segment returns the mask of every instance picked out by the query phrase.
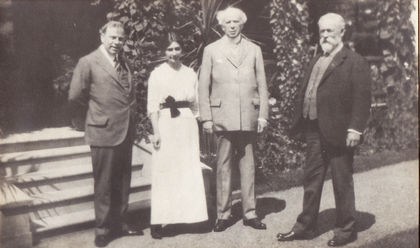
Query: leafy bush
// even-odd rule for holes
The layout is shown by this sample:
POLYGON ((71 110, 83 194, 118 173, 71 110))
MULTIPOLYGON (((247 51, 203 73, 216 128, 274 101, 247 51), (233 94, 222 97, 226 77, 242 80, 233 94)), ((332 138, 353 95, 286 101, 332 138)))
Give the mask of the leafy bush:
POLYGON ((137 82, 137 98, 138 102, 137 119, 138 119, 137 130, 139 137, 148 139, 148 135, 151 131, 151 127, 148 121, 146 110, 147 104, 147 81, 150 71, 161 61, 159 58, 159 42, 163 37, 167 30, 167 26, 165 13, 169 11, 169 6, 165 2, 157 0, 152 1, 134 0, 115 0, 114 10, 106 18, 120 21, 124 24, 128 31, 128 36, 124 48, 126 54, 132 66, 134 75, 133 80, 137 82))
POLYGON ((166 37, 169 31, 175 31, 180 35, 184 45, 184 55, 183 62, 197 70, 201 62, 200 61, 204 47, 210 42, 219 37, 218 33, 214 27, 215 21, 215 14, 225 1, 221 0, 208 0, 194 1, 182 0, 172 1, 150 0, 114 0, 115 4, 114 10, 106 18, 121 21, 126 26, 129 31, 128 38, 124 49, 134 69, 134 78, 138 83, 137 89, 138 109, 137 114, 139 118, 137 128, 138 138, 148 140, 148 136, 151 132, 151 126, 146 113, 147 85, 147 81, 149 74, 154 67, 163 61, 163 55, 160 49, 160 44, 166 37))
POLYGON ((370 153, 380 150, 386 149, 397 150, 418 147, 418 96, 417 92, 418 88, 417 61, 414 45, 414 41, 415 33, 410 19, 410 15, 413 10, 413 3, 409 0, 385 0, 376 8, 376 17, 379 21, 378 35, 380 48, 382 52, 383 59, 380 60, 378 64, 373 64, 371 68, 374 80, 374 90, 383 92, 386 107, 380 108, 373 108, 370 122, 365 136, 366 140, 365 145, 370 153))
MULTIPOLYGON (((373 103, 380 103, 371 109, 371 116, 364 136, 365 141, 359 152, 370 154, 382 150, 399 150, 409 148, 418 148, 418 128, 417 61, 414 46, 414 31, 410 18, 413 8, 411 0, 387 0, 378 5, 376 1, 372 0, 370 6, 375 6, 374 11, 369 10, 363 11, 372 19, 365 22, 358 20, 359 26, 351 27, 348 44, 360 43, 366 30, 357 30, 364 27, 378 32, 374 39, 379 47, 373 47, 374 52, 380 51, 382 56, 372 58, 367 57, 371 62, 371 70, 374 81, 372 88, 373 94, 373 103)), ((286 1, 273 0, 271 21, 273 32, 273 38, 276 44, 277 63, 279 72, 276 83, 270 85, 270 93, 278 100, 273 109, 279 111, 272 116, 271 126, 267 135, 267 143, 261 146, 260 156, 267 161, 270 169, 275 170, 299 165, 303 160, 300 144, 288 138, 285 131, 288 127, 292 111, 292 100, 296 92, 296 86, 299 81, 302 70, 302 65, 307 63, 310 50, 307 43, 311 37, 306 33, 308 25, 307 5, 309 1, 286 1)))
POLYGON ((293 103, 296 95, 299 83, 302 78, 303 67, 309 60, 309 44, 310 37, 308 28, 309 20, 309 16, 307 2, 302 0, 293 1, 273 0, 271 3, 271 16, 270 20, 275 45, 274 52, 276 56, 276 62, 277 72, 275 75, 275 80, 270 81, 268 86, 271 97, 270 102, 271 107, 270 118, 270 124, 267 131, 259 141, 257 153, 260 160, 259 164, 265 174, 271 174, 277 171, 285 170, 295 168, 301 164, 304 158, 302 151, 303 145, 300 141, 292 139, 287 135, 294 109, 293 103))
MULTIPOLYGON (((227 3, 222 0, 211 0, 191 1, 183 0, 171 1, 149 0, 115 0, 115 10, 108 15, 108 19, 116 19, 121 21, 128 27, 129 35, 125 50, 134 68, 135 80, 139 81, 137 91, 139 120, 138 127, 139 138, 146 138, 151 129, 146 114, 146 105, 147 79, 150 71, 159 63, 163 61, 159 43, 171 29, 178 31, 183 39, 185 52, 184 63, 198 70, 204 46, 220 36, 215 26, 215 12, 227 3)), ((414 34, 409 18, 412 8, 410 0, 388 0, 376 8, 376 17, 380 20, 378 38, 384 57, 371 64, 372 71, 375 81, 373 89, 385 91, 386 109, 374 108, 365 137, 364 151, 374 152, 383 149, 401 149, 417 146, 417 87, 416 63, 412 41, 414 34)), ((294 0, 290 1, 272 0, 270 4, 270 21, 274 43, 275 65, 276 69, 268 82, 271 110, 268 130, 258 140, 257 150, 258 166, 265 176, 280 171, 294 169, 301 165, 304 160, 303 149, 304 145, 301 141, 290 138, 287 134, 294 109, 293 102, 303 75, 304 67, 309 61, 311 54, 316 51, 309 44, 314 34, 309 25, 312 21, 309 13, 308 0, 294 0)), ((351 39, 355 39, 358 37, 350 35, 351 39)), ((350 39, 349 44, 356 41, 350 39)))

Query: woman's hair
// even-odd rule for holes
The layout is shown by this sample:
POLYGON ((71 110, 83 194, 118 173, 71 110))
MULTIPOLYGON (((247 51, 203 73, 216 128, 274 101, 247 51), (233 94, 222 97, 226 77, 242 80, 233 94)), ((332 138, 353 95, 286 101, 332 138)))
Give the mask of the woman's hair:
POLYGON ((173 42, 177 42, 180 46, 182 50, 183 48, 183 43, 181 39, 178 34, 172 31, 169 31, 167 35, 162 41, 160 45, 160 49, 163 51, 165 51, 173 42))

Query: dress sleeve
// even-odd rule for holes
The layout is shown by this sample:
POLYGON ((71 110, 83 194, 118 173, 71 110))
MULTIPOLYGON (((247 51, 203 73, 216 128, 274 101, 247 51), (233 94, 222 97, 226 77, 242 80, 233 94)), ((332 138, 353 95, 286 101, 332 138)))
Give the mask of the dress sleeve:
POLYGON ((147 107, 147 112, 149 116, 153 113, 159 111, 159 103, 160 105, 159 98, 159 89, 158 80, 157 80, 155 71, 152 71, 149 78, 148 83, 148 88, 147 107))
POLYGON ((195 118, 198 118, 199 116, 199 111, 198 94, 198 78, 196 73, 194 71, 194 81, 193 85, 194 95, 193 101, 191 107, 192 112, 195 118))

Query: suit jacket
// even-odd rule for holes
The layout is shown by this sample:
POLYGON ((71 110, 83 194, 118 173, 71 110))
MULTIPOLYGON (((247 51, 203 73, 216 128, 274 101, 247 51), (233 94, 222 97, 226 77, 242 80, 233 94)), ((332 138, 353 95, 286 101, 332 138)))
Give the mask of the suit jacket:
POLYGON ((69 102, 72 114, 82 111, 86 115, 85 128, 85 139, 88 144, 94 146, 116 146, 123 142, 128 132, 133 133, 131 129, 134 128, 134 123, 135 103, 135 88, 133 84, 130 70, 126 62, 128 73, 129 89, 124 88, 120 81, 117 73, 115 69, 107 59, 101 50, 97 49, 79 60, 74 71, 69 93, 69 102))
POLYGON ((224 37, 205 47, 199 77, 199 102, 200 116, 202 121, 212 120, 216 131, 255 131, 257 126, 257 119, 260 118, 268 119, 268 95, 264 68, 264 64, 260 47, 243 37, 239 45, 240 54, 236 60, 230 55, 226 38, 224 37))
MULTIPOLYGON (((317 90, 317 114, 319 127, 322 134, 329 143, 336 146, 345 146, 345 142, 348 129, 353 129, 360 132, 363 132, 370 114, 371 92, 371 81, 369 65, 362 56, 344 47, 335 56, 323 76, 317 90)), ((295 108, 295 114, 293 119, 291 131, 294 134, 301 130, 303 117, 303 103, 306 89, 312 69, 320 54, 311 61, 305 74, 303 82, 298 93, 295 108)))

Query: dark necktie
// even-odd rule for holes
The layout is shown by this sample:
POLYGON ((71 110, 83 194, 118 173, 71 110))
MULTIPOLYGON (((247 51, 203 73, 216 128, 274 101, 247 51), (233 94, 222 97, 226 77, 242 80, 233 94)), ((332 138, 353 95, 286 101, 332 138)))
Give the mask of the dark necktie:
POLYGON ((123 61, 119 55, 116 55, 114 58, 114 63, 115 69, 117 73, 120 83, 122 84, 125 89, 129 89, 129 85, 127 77, 127 74, 125 70, 125 65, 123 61))
POLYGON ((121 60, 119 55, 116 55, 114 58, 114 66, 118 74, 120 74, 122 68, 120 67, 122 67, 121 60))

